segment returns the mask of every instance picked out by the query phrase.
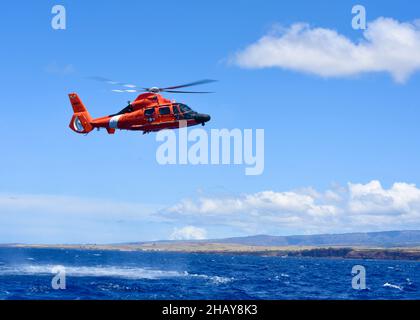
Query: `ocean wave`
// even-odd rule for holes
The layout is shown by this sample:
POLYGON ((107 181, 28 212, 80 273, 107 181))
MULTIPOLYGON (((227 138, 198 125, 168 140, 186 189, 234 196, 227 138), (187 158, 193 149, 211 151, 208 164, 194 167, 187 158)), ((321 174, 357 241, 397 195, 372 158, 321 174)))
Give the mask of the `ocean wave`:
POLYGON ((233 278, 217 276, 212 276, 197 274, 191 274, 187 272, 186 271, 186 276, 198 278, 206 279, 211 281, 212 283, 217 284, 225 284, 230 282, 234 280, 233 278))
POLYGON ((223 283, 227 283, 233 279, 230 278, 200 274, 191 274, 186 271, 160 270, 151 268, 129 267, 105 266, 68 266, 46 265, 20 265, 16 266, 4 266, 0 268, 0 276, 7 275, 54 275, 57 267, 62 267, 68 277, 105 277, 129 279, 155 279, 166 278, 183 277, 200 278, 208 280, 216 284, 223 283))
POLYGON ((388 282, 384 284, 383 287, 386 287, 401 290, 399 291, 403 291, 403 287, 389 283, 388 282))

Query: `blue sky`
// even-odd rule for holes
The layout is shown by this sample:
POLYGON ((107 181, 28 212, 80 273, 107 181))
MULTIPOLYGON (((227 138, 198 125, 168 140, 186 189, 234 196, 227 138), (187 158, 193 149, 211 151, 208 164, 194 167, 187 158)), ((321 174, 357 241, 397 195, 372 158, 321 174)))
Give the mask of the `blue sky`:
MULTIPOLYGON (((419 73, 416 66, 411 67, 412 74, 402 82, 396 81, 391 72, 357 72, 351 75, 324 76, 297 68, 270 66, 258 69, 252 61, 246 65, 237 62, 238 55, 280 26, 286 29, 297 23, 309 23, 309 27, 333 30, 355 44, 363 38, 363 31, 351 28, 353 1, 208 1, 161 1, 158 7, 137 1, 22 1, 3 4, 0 16, 2 109, 0 173, 0 242, 114 242, 163 239, 177 236, 210 238, 261 233, 281 234, 360 231, 419 228, 420 143, 419 73), (207 78, 221 80, 202 89, 216 90, 214 95, 189 95, 169 96, 213 117, 207 128, 265 129, 265 170, 262 176, 246 176, 241 166, 160 166, 155 159, 157 144, 154 134, 144 136, 133 132, 119 132, 111 137, 101 130, 82 137, 67 128, 72 114, 67 94, 74 91, 79 94, 92 115, 97 117, 118 111, 136 95, 112 93, 106 85, 84 79, 93 74, 147 86, 165 86, 207 78), (51 8, 56 4, 65 5, 67 12, 67 30, 51 29, 51 8), (205 203, 211 203, 216 210, 206 210, 205 203)), ((369 23, 383 17, 410 23, 419 18, 420 4, 408 1, 363 1, 369 23)), ((392 68, 415 63, 409 53, 392 68)))

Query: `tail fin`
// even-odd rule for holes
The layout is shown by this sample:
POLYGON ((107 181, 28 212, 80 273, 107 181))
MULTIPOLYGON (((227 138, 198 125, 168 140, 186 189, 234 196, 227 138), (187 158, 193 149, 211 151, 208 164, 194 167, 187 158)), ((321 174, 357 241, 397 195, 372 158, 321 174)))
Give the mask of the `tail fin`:
POLYGON ((91 123, 92 119, 89 113, 79 97, 76 93, 70 93, 69 96, 72 106, 74 113, 69 126, 72 130, 78 133, 88 133, 94 129, 91 123))

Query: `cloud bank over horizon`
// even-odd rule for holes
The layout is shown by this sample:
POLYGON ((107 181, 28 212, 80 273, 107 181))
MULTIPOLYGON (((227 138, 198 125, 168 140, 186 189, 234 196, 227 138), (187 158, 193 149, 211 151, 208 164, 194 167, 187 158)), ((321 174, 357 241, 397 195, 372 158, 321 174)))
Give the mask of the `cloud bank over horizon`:
POLYGON ((391 18, 381 17, 367 24, 368 28, 363 31, 363 36, 357 43, 333 29, 321 28, 314 28, 305 23, 296 23, 287 28, 273 31, 234 55, 231 60, 232 63, 244 68, 279 68, 312 74, 327 78, 348 77, 368 73, 386 72, 390 74, 397 83, 405 83, 411 75, 420 70, 420 19, 413 22, 400 22, 391 18))
POLYGON ((122 202, 107 200, 48 195, 22 195, 0 194, 0 242, 21 242, 30 241, 52 243, 69 242, 111 243, 142 240, 194 240, 241 235, 270 234, 275 235, 338 233, 420 229, 420 189, 416 185, 403 182, 395 183, 386 189, 378 180, 366 183, 349 183, 345 186, 338 186, 322 191, 309 187, 286 191, 269 190, 253 193, 225 196, 212 195, 187 198, 169 206, 134 202, 122 202), (20 240, 23 236, 27 240, 20 240))
POLYGON ((379 181, 375 180, 365 184, 356 184, 350 183, 345 187, 337 187, 333 190, 328 190, 321 192, 311 188, 283 192, 267 191, 228 197, 203 197, 196 199, 185 199, 167 209, 167 217, 177 218, 192 224, 197 223, 201 224, 206 223, 212 225, 228 225, 233 228, 237 228, 248 234, 264 233, 279 234, 308 234, 375 231, 420 228, 420 189, 413 184, 403 183, 395 183, 388 189, 384 188, 379 181))

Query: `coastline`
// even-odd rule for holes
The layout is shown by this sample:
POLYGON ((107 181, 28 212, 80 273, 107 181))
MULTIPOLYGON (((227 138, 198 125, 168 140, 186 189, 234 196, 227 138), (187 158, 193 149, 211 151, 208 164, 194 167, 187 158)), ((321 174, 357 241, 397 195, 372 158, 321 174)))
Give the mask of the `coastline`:
POLYGON ((338 246, 252 246, 236 244, 204 243, 197 242, 181 243, 150 242, 152 243, 132 244, 122 244, 108 245, 86 244, 49 245, 35 244, 0 244, 0 248, 53 249, 105 251, 159 252, 189 253, 204 254, 254 255, 255 256, 278 257, 294 257, 346 259, 398 260, 420 261, 420 247, 398 247, 394 248, 372 247, 338 246))

